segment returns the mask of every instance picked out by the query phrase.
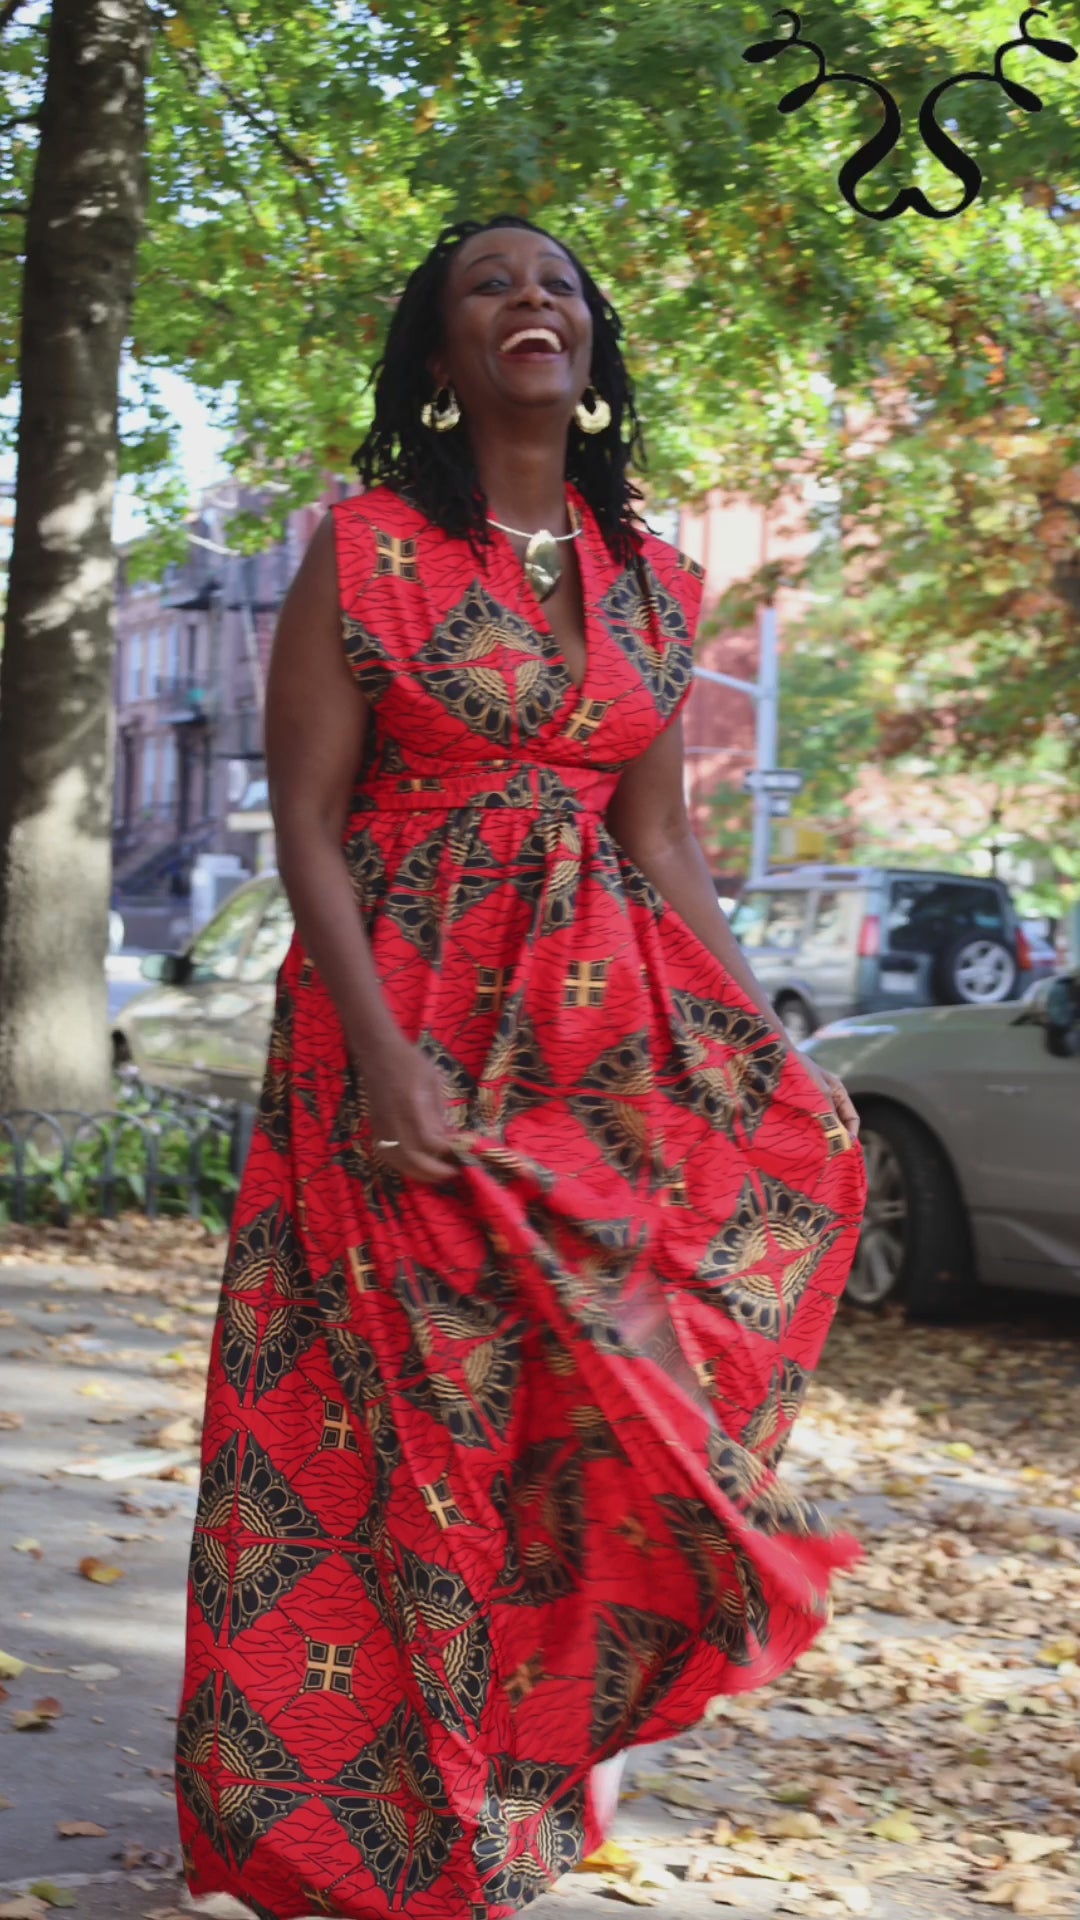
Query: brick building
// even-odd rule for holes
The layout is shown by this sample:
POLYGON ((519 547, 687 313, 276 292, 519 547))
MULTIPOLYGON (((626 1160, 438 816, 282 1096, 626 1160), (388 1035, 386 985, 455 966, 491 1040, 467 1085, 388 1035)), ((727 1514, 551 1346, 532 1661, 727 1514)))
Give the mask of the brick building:
MULTIPOLYGON (((143 909, 185 911, 192 865, 199 854, 234 854, 249 872, 264 864, 271 842, 262 748, 262 694, 276 614, 306 546, 329 502, 351 491, 349 482, 333 482, 321 500, 288 516, 283 537, 252 558, 229 552, 229 524, 237 513, 259 511, 259 498, 230 483, 208 490, 188 526, 188 556, 156 582, 140 584, 131 578, 130 549, 119 554, 115 669, 116 771, 114 798, 114 896, 126 918, 143 909)), ((767 563, 804 554, 809 539, 796 511, 786 516, 715 496, 694 512, 650 515, 651 523, 706 567, 705 626, 727 588, 767 563)), ((709 801, 719 783, 737 787, 754 759, 753 702, 735 691, 698 681, 686 712, 687 788, 694 824, 717 872, 736 884, 739 874, 709 801)), ((757 670, 757 632, 752 628, 707 638, 698 654, 702 664, 748 680, 757 670)), ((780 595, 780 622, 798 610, 795 595, 780 595)))
POLYGON ((133 580, 130 547, 118 555, 117 641, 114 671, 116 754, 113 813, 114 897, 123 913, 185 901, 192 864, 203 853, 234 854, 249 871, 256 866, 266 804, 255 806, 262 767, 262 696, 276 614, 306 545, 328 501, 347 490, 343 483, 330 490, 323 501, 289 515, 283 537, 250 558, 229 551, 229 525, 238 512, 259 511, 259 498, 229 483, 209 490, 188 525, 188 556, 155 582, 133 580))

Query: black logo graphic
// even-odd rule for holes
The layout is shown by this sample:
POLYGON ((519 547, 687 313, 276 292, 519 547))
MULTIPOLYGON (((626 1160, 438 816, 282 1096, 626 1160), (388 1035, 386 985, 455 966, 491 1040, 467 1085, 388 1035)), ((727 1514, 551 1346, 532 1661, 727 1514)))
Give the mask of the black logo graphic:
POLYGON ((964 186, 964 197, 952 208, 936 208, 919 187, 901 189, 886 208, 876 210, 861 203, 856 188, 895 149, 903 134, 903 114, 889 91, 874 79, 848 72, 828 73, 825 53, 813 42, 802 38, 801 15, 789 9, 779 10, 773 18, 793 22, 794 30, 789 38, 764 41, 744 50, 743 59, 753 64, 765 63, 797 46, 817 56, 818 74, 786 94, 777 104, 780 114, 791 114, 810 102, 824 85, 837 83, 868 89, 880 99, 885 113, 884 125, 844 164, 837 181, 847 203, 856 211, 876 221, 892 220, 910 209, 936 221, 954 217, 970 207, 982 187, 982 171, 939 124, 936 116, 938 104, 949 89, 972 81, 989 82, 1000 87, 1013 105, 1029 113, 1041 112, 1043 103, 1033 91, 1006 76, 1002 68, 1006 54, 1020 47, 1030 47, 1047 58, 1063 64, 1073 63, 1079 55, 1068 43, 1029 34, 1029 22, 1045 14, 1046 8, 1031 7, 1024 12, 1019 23, 1020 38, 1003 44, 996 53, 993 70, 962 73, 937 85, 922 103, 919 116, 919 130, 926 147, 964 186))

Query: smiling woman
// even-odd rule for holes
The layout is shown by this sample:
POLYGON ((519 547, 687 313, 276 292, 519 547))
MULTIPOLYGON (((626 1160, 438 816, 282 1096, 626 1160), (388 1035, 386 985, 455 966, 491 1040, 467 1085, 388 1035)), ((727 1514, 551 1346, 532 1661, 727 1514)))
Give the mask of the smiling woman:
POLYGON ((618 1756, 698 1720, 715 1694, 757 1686, 789 1665, 825 1622, 830 1571, 854 1554, 773 1472, 849 1268, 863 1200, 863 1173, 844 1091, 794 1054, 730 934, 684 810, 679 712, 690 688, 701 573, 640 522, 628 469, 638 430, 614 313, 571 253, 532 226, 506 221, 445 234, 404 291, 378 378, 374 424, 358 460, 369 490, 337 507, 316 536, 283 609, 268 686, 268 760, 281 868, 297 931, 282 971, 259 1124, 236 1209, 209 1385, 203 1484, 192 1561, 188 1667, 178 1737, 178 1782, 189 1882, 196 1893, 230 1890, 260 1914, 499 1920, 573 1866, 611 1823, 618 1756))

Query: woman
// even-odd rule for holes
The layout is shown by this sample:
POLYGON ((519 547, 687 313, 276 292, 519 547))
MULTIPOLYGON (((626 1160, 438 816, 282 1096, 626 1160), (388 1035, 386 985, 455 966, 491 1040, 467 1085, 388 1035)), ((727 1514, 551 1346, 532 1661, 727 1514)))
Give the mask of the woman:
POLYGON ((227 1890, 276 1920, 312 1913, 488 1920, 514 1912, 595 1845, 612 1813, 614 1756, 696 1722, 714 1694, 756 1686, 788 1667, 823 1624, 830 1570, 853 1556, 771 1472, 818 1354, 853 1251, 864 1191, 854 1112, 840 1085, 794 1055, 731 937, 684 811, 679 711, 690 688, 701 573, 642 527, 626 468, 638 429, 615 316, 569 250, 525 222, 452 228, 411 280, 393 320, 359 468, 369 491, 336 507, 316 535, 282 611, 267 695, 267 753, 281 868, 298 926, 282 975, 259 1126, 238 1202, 210 1379, 177 1773, 187 1869, 193 1891, 227 1890))

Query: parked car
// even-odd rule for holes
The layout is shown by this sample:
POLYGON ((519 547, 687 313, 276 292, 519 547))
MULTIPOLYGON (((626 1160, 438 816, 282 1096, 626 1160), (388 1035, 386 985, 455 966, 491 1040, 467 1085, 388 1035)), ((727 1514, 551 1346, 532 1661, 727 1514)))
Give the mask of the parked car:
POLYGON ((289 903, 277 875, 263 875, 239 887, 182 953, 147 956, 141 971, 154 985, 127 1002, 112 1024, 114 1063, 131 1063, 148 1083, 249 1104, 258 1103, 271 1026, 276 976, 291 939, 293 924, 289 903))
POLYGON ((1028 962, 1025 972, 1025 985, 1029 986, 1038 981, 1052 977, 1065 962, 1064 954, 1059 958, 1057 945, 1049 922, 1044 918, 1025 918, 1019 923, 1027 946, 1028 962))
POLYGON ((823 1023, 847 1015, 923 1005, 995 1005, 1018 997, 1028 983, 1031 955, 1009 891, 1001 880, 918 870, 805 866, 774 874, 744 890, 732 917, 732 928, 789 1032, 801 1042, 823 1023))
POLYGON ((938 1317, 966 1304, 979 1287, 1013 1287, 1080 1295, 1080 971, 1037 984, 1020 1005, 916 1009, 844 1019, 821 1029, 804 1047, 817 1062, 842 1076, 860 1113, 869 1184, 867 1212, 848 1292, 854 1303, 871 1309, 900 1298, 914 1316, 938 1317))

